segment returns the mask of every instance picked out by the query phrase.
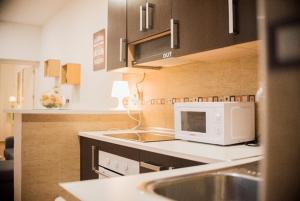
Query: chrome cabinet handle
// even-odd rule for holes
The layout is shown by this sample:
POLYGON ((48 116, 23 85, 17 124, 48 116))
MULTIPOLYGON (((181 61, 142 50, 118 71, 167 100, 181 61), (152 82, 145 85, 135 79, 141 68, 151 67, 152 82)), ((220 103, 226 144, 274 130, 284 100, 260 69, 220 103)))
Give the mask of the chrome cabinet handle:
POLYGON ((122 38, 120 38, 120 44, 119 51, 120 49, 119 57, 119 61, 121 62, 125 62, 126 60, 126 39, 122 38))
POLYGON ((101 175, 103 174, 96 169, 98 168, 95 168, 95 159, 94 161, 96 147, 95 146, 91 146, 92 150, 92 165, 91 163, 92 167, 92 172, 93 170, 96 174, 101 175))
POLYGON ((140 162, 140 167, 142 167, 150 170, 155 171, 157 172, 162 170, 162 167, 160 166, 155 165, 144 162, 140 162))
POLYGON ((153 13, 154 5, 148 2, 146 4, 146 29, 148 30, 153 28, 153 13))
POLYGON ((229 34, 236 34, 238 33, 236 25, 237 21, 236 11, 237 1, 235 0, 228 0, 228 14, 229 20, 228 18, 229 26, 229 34))
POLYGON ((145 7, 141 5, 139 8, 139 14, 140 14, 139 18, 140 22, 140 26, 139 30, 141 31, 145 31, 145 19, 146 21, 145 17, 146 13, 145 15, 145 7))
POLYGON ((172 18, 170 21, 171 38, 171 47, 172 49, 176 49, 179 48, 179 40, 178 36, 179 28, 179 21, 172 18))

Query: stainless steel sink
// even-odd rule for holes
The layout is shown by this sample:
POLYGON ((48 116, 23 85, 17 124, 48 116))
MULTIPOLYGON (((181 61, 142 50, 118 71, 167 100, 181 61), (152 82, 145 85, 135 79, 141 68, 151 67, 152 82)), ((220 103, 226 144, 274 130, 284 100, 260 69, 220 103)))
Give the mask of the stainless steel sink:
POLYGON ((213 173, 195 174, 159 180, 150 182, 143 185, 143 189, 147 192, 153 193, 164 197, 172 200, 183 201, 254 201, 258 200, 258 188, 260 181, 259 177, 251 175, 255 172, 252 170, 247 170, 246 173, 244 168, 238 168, 240 169, 229 170, 218 172, 213 173), (233 173, 234 172, 238 172, 240 171, 247 174, 233 173))
POLYGON ((165 141, 171 140, 175 140, 175 139, 174 135, 164 134, 152 133, 149 132, 145 133, 133 133, 115 134, 107 134, 106 136, 122 139, 131 140, 131 141, 148 142, 165 141))

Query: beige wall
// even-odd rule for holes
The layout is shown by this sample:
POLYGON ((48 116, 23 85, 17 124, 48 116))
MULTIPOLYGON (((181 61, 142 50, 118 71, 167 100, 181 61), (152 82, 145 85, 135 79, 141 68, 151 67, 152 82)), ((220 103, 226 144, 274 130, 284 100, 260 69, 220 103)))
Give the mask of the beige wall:
MULTIPOLYGON (((81 81, 80 86, 61 85, 61 93, 70 100, 69 106, 74 109, 80 108, 85 109, 89 108, 94 109, 108 109, 117 105, 117 99, 111 97, 111 88, 114 80, 121 80, 122 78, 121 74, 113 73, 109 73, 104 70, 93 71, 93 34, 98 31, 106 28, 107 24, 107 0, 71 0, 51 18, 47 22, 42 28, 41 55, 41 60, 43 61, 52 58, 60 59, 62 64, 69 63, 77 63, 81 64, 81 81)), ((44 77, 44 68, 42 65, 37 75, 39 75, 37 97, 54 87, 56 79, 44 77)), ((42 107, 38 103, 37 106, 42 107)))
POLYGON ((8 22, 0 21, 0 59, 8 59, 31 60, 38 60, 40 57, 41 31, 41 27, 32 25, 23 24, 8 22))
POLYGON ((22 160, 22 201, 31 201, 36 200, 53 201, 55 197, 64 194, 58 183, 63 182, 77 181, 80 180, 80 151, 78 133, 80 131, 88 131, 105 130, 115 128, 126 129, 134 126, 134 123, 125 115, 40 115, 22 115, 22 148, 21 152, 22 160))
MULTIPOLYGON (((211 58, 209 62, 201 62, 181 66, 164 68, 153 72, 147 72, 144 81, 141 85, 145 104, 142 106, 143 110, 143 126, 174 128, 173 109, 173 104, 149 104, 149 100, 162 98, 167 99, 189 97, 229 96, 232 95, 255 95, 258 88, 258 57, 256 53, 252 55, 247 55, 236 58, 223 60, 219 58, 214 62, 211 58)), ((141 79, 143 75, 129 74, 125 74, 124 79, 130 81, 133 92, 135 88, 135 83, 141 79)))

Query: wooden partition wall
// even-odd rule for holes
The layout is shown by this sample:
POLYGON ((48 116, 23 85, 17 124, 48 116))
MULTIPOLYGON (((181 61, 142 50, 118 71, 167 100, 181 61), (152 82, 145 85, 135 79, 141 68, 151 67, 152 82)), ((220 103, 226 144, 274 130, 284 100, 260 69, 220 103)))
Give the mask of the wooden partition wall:
POLYGON ((15 174, 21 178, 16 178, 15 182, 16 200, 29 201, 37 200, 52 201, 58 196, 64 194, 63 190, 59 187, 59 183, 63 182, 80 181, 80 151, 78 133, 81 131, 90 131, 105 130, 114 128, 125 129, 133 127, 136 123, 129 119, 127 115, 74 115, 24 114, 18 114, 16 118, 16 123, 20 133, 16 135, 16 146, 21 145, 21 150, 16 150, 15 174))

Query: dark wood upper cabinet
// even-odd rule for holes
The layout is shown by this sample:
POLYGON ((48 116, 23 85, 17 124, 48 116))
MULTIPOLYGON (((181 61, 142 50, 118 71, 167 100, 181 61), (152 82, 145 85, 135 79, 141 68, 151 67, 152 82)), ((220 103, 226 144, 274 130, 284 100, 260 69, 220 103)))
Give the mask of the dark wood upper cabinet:
POLYGON ((258 39, 257 22, 257 7, 256 0, 235 0, 236 8, 236 14, 237 22, 236 20, 237 28, 237 34, 232 35, 231 44, 237 44, 256 40, 258 39))
MULTIPOLYGON (((256 0, 109 0, 108 7, 107 60, 107 66, 108 70, 119 69, 123 67, 153 67, 168 66, 168 58, 184 56, 192 54, 257 40, 257 21, 256 0)), ((172 64, 176 64, 175 59, 172 64)))
POLYGON ((171 9, 172 9, 171 0, 127 0, 127 12, 128 10, 127 19, 127 25, 128 41, 129 43, 137 41, 162 32, 166 31, 170 29, 171 9))
POLYGON ((256 5, 256 0, 213 0, 215 1, 207 0, 172 0, 172 17, 176 22, 177 29, 173 29, 178 33, 173 33, 178 39, 178 48, 173 50, 173 56, 181 56, 190 54, 219 48, 255 40, 257 39, 256 5))
POLYGON ((128 12, 127 17, 127 25, 128 41, 129 43, 137 40, 144 37, 145 26, 146 22, 146 13, 145 6, 147 1, 145 0, 127 0, 127 8, 128 12))
POLYGON ((107 69, 108 71, 116 69, 127 66, 127 37, 126 4, 126 0, 108 0, 108 17, 107 40, 107 69))

